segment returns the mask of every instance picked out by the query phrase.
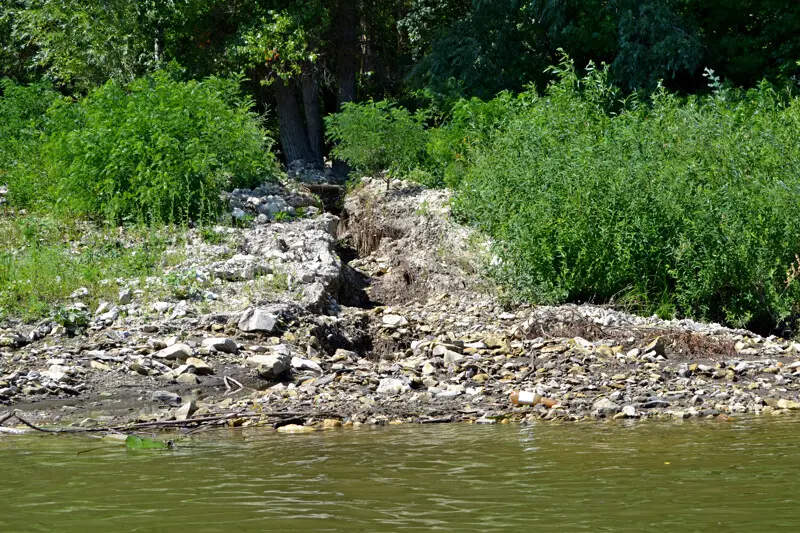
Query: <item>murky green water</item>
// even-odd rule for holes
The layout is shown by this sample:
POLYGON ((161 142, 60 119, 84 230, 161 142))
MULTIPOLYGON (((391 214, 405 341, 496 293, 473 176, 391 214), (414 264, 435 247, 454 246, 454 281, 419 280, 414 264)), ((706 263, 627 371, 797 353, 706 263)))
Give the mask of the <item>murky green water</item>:
POLYGON ((800 530, 800 418, 779 420, 657 425, 470 426, 466 425, 396 427, 328 432, 308 435, 284 435, 255 431, 216 432, 192 439, 173 452, 127 452, 117 445, 78 455, 99 443, 84 437, 0 437, 0 530, 4 532, 168 532, 173 533, 295 531, 474 531, 755 532, 800 530))

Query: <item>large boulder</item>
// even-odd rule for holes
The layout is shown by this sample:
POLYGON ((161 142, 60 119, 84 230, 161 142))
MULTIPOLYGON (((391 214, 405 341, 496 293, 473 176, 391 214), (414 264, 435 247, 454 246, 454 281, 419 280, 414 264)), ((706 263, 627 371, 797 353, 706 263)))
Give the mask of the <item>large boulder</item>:
POLYGON ((609 399, 604 397, 595 401, 592 407, 592 415, 597 418, 610 418, 620 411, 620 406, 609 399))
POLYGON ((245 332, 256 332, 271 333, 276 330, 278 317, 274 314, 266 310, 251 308, 244 312, 241 317, 238 324, 239 329, 245 332))
POLYGON ((272 380, 277 379, 288 371, 292 365, 292 357, 290 353, 281 351, 268 354, 259 354, 248 357, 247 362, 252 365, 257 366, 258 375, 263 379, 272 380))

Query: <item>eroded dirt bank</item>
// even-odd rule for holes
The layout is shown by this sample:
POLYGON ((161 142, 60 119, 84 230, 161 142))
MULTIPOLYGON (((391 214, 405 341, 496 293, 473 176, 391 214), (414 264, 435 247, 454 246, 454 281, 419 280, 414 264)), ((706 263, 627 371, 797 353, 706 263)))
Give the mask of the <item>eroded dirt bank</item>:
POLYGON ((76 315, 85 314, 90 326, 73 331, 50 320, 37 324, 5 323, 0 326, 0 399, 4 410, 17 409, 26 417, 59 425, 107 426, 138 422, 229 416, 228 424, 328 425, 469 420, 482 423, 543 419, 724 417, 747 413, 779 414, 800 408, 800 344, 691 321, 647 319, 595 306, 503 307, 493 286, 480 275, 491 260, 486 241, 448 219, 448 194, 396 181, 388 192, 383 182, 369 180, 347 196, 339 215, 327 214, 308 188, 293 182, 230 195, 234 225, 217 227, 214 240, 193 229, 179 251, 184 260, 159 279, 119 280, 119 299, 88 310, 78 290, 71 305, 76 315), (534 390, 557 401, 555 408, 510 406, 507 394, 514 389, 534 390))

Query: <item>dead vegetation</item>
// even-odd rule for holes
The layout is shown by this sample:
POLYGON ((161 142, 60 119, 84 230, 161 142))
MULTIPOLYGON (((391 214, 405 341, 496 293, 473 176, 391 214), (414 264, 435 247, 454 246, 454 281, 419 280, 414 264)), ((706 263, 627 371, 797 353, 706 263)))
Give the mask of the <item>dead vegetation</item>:
POLYGON ((574 311, 565 314, 563 309, 560 313, 545 314, 532 322, 527 338, 531 339, 541 337, 548 339, 582 338, 588 341, 612 340, 616 344, 635 346, 645 346, 660 337, 664 340, 666 357, 683 359, 698 358, 716 360, 737 356, 734 340, 702 333, 676 330, 660 327, 604 326, 574 311))

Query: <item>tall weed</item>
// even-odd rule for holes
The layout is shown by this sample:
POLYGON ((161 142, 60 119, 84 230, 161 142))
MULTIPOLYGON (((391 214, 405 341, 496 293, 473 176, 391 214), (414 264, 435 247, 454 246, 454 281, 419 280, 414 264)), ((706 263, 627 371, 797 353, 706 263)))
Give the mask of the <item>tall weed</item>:
POLYGON ((390 176, 410 171, 423 163, 427 138, 427 133, 424 127, 425 113, 419 112, 414 114, 387 101, 369 102, 362 103, 346 103, 340 113, 326 117, 326 126, 328 139, 336 143, 331 153, 361 172, 369 174, 376 174, 387 169, 390 176))
POLYGON ((64 209, 82 215, 114 222, 179 222, 216 218, 220 207, 219 193, 224 188, 253 185, 276 176, 276 166, 268 150, 269 141, 256 115, 250 111, 250 102, 238 96, 238 81, 215 78, 186 82, 174 81, 166 71, 159 71, 150 77, 139 79, 125 87, 111 80, 78 103, 59 102, 49 110, 52 131, 43 149, 54 194, 64 209))
POLYGON ((469 164, 462 167, 455 206, 456 214, 495 237, 502 262, 496 273, 523 298, 545 303, 572 301, 610 301, 625 296, 646 305, 649 312, 695 317, 765 330, 794 322, 800 311, 800 282, 791 270, 800 251, 800 139, 800 100, 767 84, 745 93, 718 88, 712 96, 683 99, 659 89, 648 102, 634 97, 623 99, 607 81, 607 71, 590 69, 586 78, 578 78, 568 60, 555 69, 559 79, 541 96, 529 90, 525 103, 469 150, 469 164))
POLYGON ((1 79, 0 84, 0 185, 8 185, 10 200, 16 205, 25 207, 36 199, 42 191, 38 191, 38 185, 45 180, 43 167, 40 155, 42 144, 45 138, 47 121, 45 112, 58 96, 46 83, 19 85, 8 79, 1 79))

